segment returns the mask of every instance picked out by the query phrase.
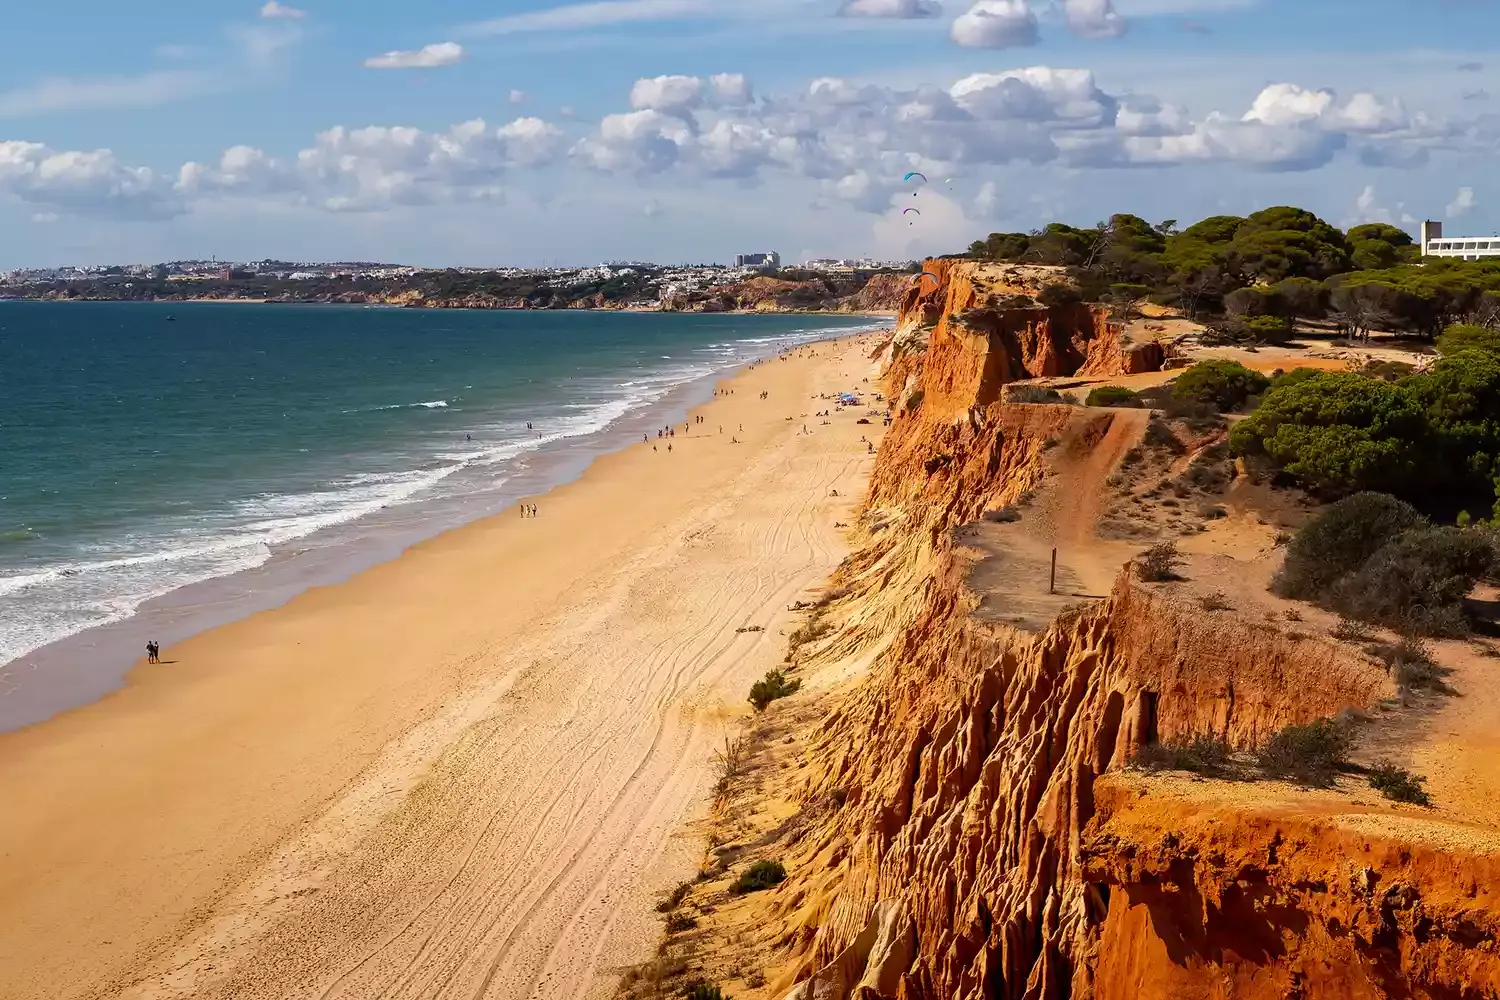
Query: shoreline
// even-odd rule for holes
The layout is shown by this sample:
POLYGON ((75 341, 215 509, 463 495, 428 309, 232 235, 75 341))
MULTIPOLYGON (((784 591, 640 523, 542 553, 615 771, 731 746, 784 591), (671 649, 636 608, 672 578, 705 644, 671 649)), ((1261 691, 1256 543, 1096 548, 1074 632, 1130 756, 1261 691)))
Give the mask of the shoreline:
MULTIPOLYGON (((67 711, 90 704, 125 686, 147 638, 171 647, 204 632, 283 605, 309 589, 340 583, 374 566, 398 558, 412 546, 483 519, 506 513, 524 498, 579 480, 596 461, 629 446, 637 432, 680 421, 690 409, 710 399, 713 383, 736 376, 771 353, 695 378, 632 410, 601 429, 551 442, 516 457, 519 464, 503 485, 483 501, 456 508, 451 500, 432 498, 401 504, 276 545, 259 566, 185 584, 142 603, 125 618, 88 627, 0 664, 0 734, 25 729, 67 711)), ((874 328, 834 332, 801 343, 823 343, 870 333, 874 328)))
POLYGON ((52 304, 76 304, 99 303, 134 305, 181 305, 214 304, 322 306, 339 306, 368 308, 423 309, 434 311, 449 309, 476 312, 630 313, 694 316, 749 316, 753 315, 849 317, 894 320, 899 314, 897 310, 742 309, 711 311, 678 310, 644 306, 530 309, 517 307, 440 306, 417 306, 392 302, 339 302, 288 300, 260 298, 200 298, 139 300, 129 299, 43 298, 0 296, 0 302, 22 302, 52 304))
POLYGON ((860 387, 875 332, 815 343, 727 376, 668 454, 639 443, 596 459, 580 478, 535 497, 540 517, 491 516, 441 534, 348 579, 166 649, 162 666, 138 667, 122 690, 0 739, 0 852, 12 861, 0 881, 0 973, 19 997, 283 997, 316 989, 329 998, 395 990, 412 995, 608 996, 620 967, 642 957, 657 937, 651 894, 690 875, 698 854, 679 832, 706 804, 710 758, 727 722, 744 714, 748 684, 782 659, 789 604, 820 586, 844 553, 841 530, 869 472, 880 421, 856 425, 863 408, 819 422, 811 395, 860 387))

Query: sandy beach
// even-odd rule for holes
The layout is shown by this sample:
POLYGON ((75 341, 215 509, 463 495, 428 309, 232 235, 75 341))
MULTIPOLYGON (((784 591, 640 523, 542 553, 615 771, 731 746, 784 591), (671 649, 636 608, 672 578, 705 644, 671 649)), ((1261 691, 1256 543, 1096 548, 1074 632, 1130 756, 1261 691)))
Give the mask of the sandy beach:
POLYGON ((683 827, 706 806, 713 749, 742 714, 749 684, 783 658, 792 602, 813 593, 846 552, 841 537, 873 461, 860 437, 878 437, 881 424, 858 425, 852 409, 820 422, 815 395, 862 387, 874 335, 820 344, 741 372, 666 445, 653 439, 597 461, 581 480, 533 499, 540 516, 525 520, 515 510, 440 536, 362 574, 165 650, 161 666, 138 666, 124 690, 0 741, 0 996, 10 998, 551 998, 608 996, 621 966, 650 954, 658 927, 651 896, 695 871, 700 849, 683 827))

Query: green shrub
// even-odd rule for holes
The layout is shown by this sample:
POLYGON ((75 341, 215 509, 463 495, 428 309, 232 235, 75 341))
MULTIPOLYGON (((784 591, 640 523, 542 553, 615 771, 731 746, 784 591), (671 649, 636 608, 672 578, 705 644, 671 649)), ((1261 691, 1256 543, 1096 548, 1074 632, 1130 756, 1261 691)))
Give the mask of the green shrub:
POLYGON ((780 861, 761 860, 754 863, 740 875, 730 887, 730 891, 735 894, 743 894, 774 887, 786 879, 786 870, 780 861))
POLYGON ((1048 387, 1032 385, 1010 385, 1004 389, 1004 402, 1016 404, 1046 404, 1063 402, 1063 398, 1058 390, 1048 387))
POLYGON ((1127 388, 1118 386, 1102 386, 1089 391, 1084 404, 1091 407, 1133 407, 1139 405, 1137 393, 1127 388))
POLYGON ((1425 520, 1412 506, 1387 494, 1364 492, 1348 497, 1329 506, 1303 526, 1294 536, 1288 546, 1283 565, 1273 579, 1271 590, 1279 596, 1311 600, 1324 599, 1338 580, 1358 569, 1385 544, 1403 532, 1425 524, 1425 520))
POLYGON ((789 696, 800 689, 800 681, 787 679, 781 670, 773 669, 752 686, 748 699, 757 711, 763 711, 772 701, 789 696))
POLYGON ((1073 285, 1061 282, 1053 282, 1042 286, 1037 296, 1037 301, 1042 305, 1049 308, 1055 308, 1082 304, 1083 296, 1079 289, 1073 285))
POLYGON ((724 994, 719 986, 700 981, 688 986, 683 995, 687 1000, 733 1000, 724 994))
POLYGON ((1477 350, 1500 354, 1500 331, 1483 326, 1470 324, 1452 324, 1437 339, 1435 345, 1440 354, 1446 356, 1453 355, 1465 350, 1477 350))
POLYGON ((1265 376, 1237 362, 1221 359, 1210 359, 1198 363, 1187 369, 1172 382, 1173 397, 1213 405, 1221 411, 1231 411, 1243 406, 1249 397, 1262 395, 1270 385, 1270 380, 1265 376))
POLYGON ((1274 390, 1293 385, 1312 377, 1322 374, 1322 370, 1308 367, 1299 367, 1284 371, 1272 375, 1270 389, 1274 390))
POLYGON ((1211 733, 1182 737, 1142 747, 1131 762, 1136 766, 1151 771, 1175 770, 1210 775, 1222 775, 1232 768, 1233 752, 1226 739, 1211 733))
POLYGON ((916 389, 909 394, 906 400, 905 407, 906 411, 913 413, 919 409, 924 398, 924 392, 920 389, 916 389))
POLYGON ((1256 754, 1256 765, 1269 776, 1287 779, 1302 784, 1320 787, 1330 786, 1339 772, 1347 766, 1349 749, 1352 739, 1349 732, 1327 718, 1304 725, 1291 725, 1275 734, 1256 754))
POLYGON ((1407 770, 1388 763, 1381 763, 1370 770, 1368 776, 1370 786, 1389 799, 1400 802, 1430 806, 1430 797, 1422 786, 1426 779, 1407 770))
POLYGON ((1262 315, 1249 318, 1243 321, 1243 327, 1248 336, 1258 343, 1272 345, 1282 345, 1291 341, 1295 331, 1292 323, 1280 316, 1262 315))
POLYGON ((1320 372, 1275 388, 1265 395, 1255 412, 1232 430, 1230 442, 1237 455, 1263 454, 1311 489, 1334 494, 1370 489, 1406 494, 1417 481, 1424 459, 1425 417, 1419 404, 1400 386, 1348 372, 1320 372))
POLYGON ((1500 389, 1500 354, 1471 348, 1443 357, 1428 371, 1388 381, 1396 372, 1380 372, 1380 378, 1356 372, 1325 372, 1282 382, 1267 393, 1253 414, 1234 428, 1230 441, 1239 455, 1264 455, 1311 490, 1333 495, 1362 490, 1380 490, 1417 501, 1442 498, 1445 503, 1485 497, 1493 504, 1500 473, 1500 389))
POLYGON ((1486 535, 1471 529, 1429 526, 1405 531, 1380 548, 1361 567, 1338 582, 1333 591, 1333 607, 1352 617, 1424 635, 1454 635, 1466 631, 1462 603, 1477 581, 1488 573, 1495 564, 1495 550, 1486 535))
POLYGON ((1369 361, 1361 370, 1362 374, 1389 382, 1396 382, 1413 374, 1416 370, 1416 366, 1407 363, 1394 361, 1369 361))

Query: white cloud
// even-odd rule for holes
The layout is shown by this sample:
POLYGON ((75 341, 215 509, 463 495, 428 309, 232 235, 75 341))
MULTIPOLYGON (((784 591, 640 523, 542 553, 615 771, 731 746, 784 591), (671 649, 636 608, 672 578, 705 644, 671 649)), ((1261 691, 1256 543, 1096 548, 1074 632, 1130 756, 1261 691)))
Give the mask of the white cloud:
POLYGON ((90 110, 109 110, 158 106, 217 89, 218 81, 206 73, 185 70, 155 72, 133 77, 117 77, 86 79, 58 78, 47 79, 28 87, 0 92, 0 117, 21 117, 60 112, 90 110))
POLYGON ((1262 90, 1241 120, 1271 126, 1291 125, 1320 118, 1332 109, 1336 100, 1334 92, 1330 90, 1309 90, 1295 84, 1283 83, 1268 86, 1262 90))
POLYGON ((1392 221, 1392 213, 1379 204, 1375 185, 1366 185, 1355 200, 1355 210, 1352 216, 1341 221, 1342 227, 1347 228, 1361 224, 1392 221))
POLYGON ((268 0, 260 10, 260 17, 264 19, 302 19, 307 16, 305 11, 274 0, 268 0))
POLYGON ((517 89, 512 89, 509 93, 508 98, 510 104, 515 105, 523 103, 526 99, 526 95, 524 91, 517 89))
POLYGON ((935 17, 940 15, 942 11, 941 5, 935 0, 847 0, 838 10, 839 16, 907 19, 935 17))
POLYGON ((1472 212, 1479 205, 1472 187, 1460 187, 1456 193, 1453 200, 1446 208, 1446 217, 1451 218, 1459 218, 1472 212))
POLYGON ((554 160, 561 150, 563 134, 559 128, 538 118, 521 118, 495 129, 478 119, 453 126, 445 132, 435 133, 407 127, 332 128, 318 135, 313 146, 300 151, 292 161, 280 161, 255 148, 240 146, 226 151, 215 166, 188 162, 180 171, 176 189, 186 197, 210 197, 220 195, 281 196, 334 211, 376 210, 396 205, 495 200, 502 196, 502 181, 509 168, 541 166, 554 160))
POLYGON ((1063 13, 1070 30, 1081 37, 1090 38, 1105 38, 1122 36, 1127 30, 1126 20, 1116 11, 1112 0, 1062 0, 1063 13))
POLYGON ((999 48, 1033 46, 1039 41, 1037 17, 1026 0, 975 0, 970 9, 957 17, 950 26, 951 37, 960 46, 978 48, 999 48))
POLYGON ((169 179, 143 167, 130 167, 120 163, 111 150, 58 151, 38 143, 0 140, 0 194, 7 194, 33 206, 127 218, 159 218, 179 214, 185 210, 169 179))
POLYGON ((998 186, 994 181, 986 181, 980 188, 974 200, 974 208, 976 217, 980 219, 991 219, 998 216, 1000 207, 999 203, 998 186))
POLYGON ((582 29, 637 22, 662 20, 702 13, 709 9, 705 0, 602 0, 598 2, 581 3, 495 18, 473 26, 470 30, 477 34, 492 35, 582 29))
POLYGON ((729 73, 721 73, 710 76, 709 83, 716 101, 725 106, 742 106, 750 103, 752 96, 752 89, 748 80, 743 74, 729 73))
POLYGON ((637 80, 631 89, 630 100, 631 107, 638 110, 646 109, 678 114, 696 107, 702 102, 703 90, 703 81, 696 76, 665 75, 653 78, 637 80))
MULTIPOLYGON (((497 128, 479 119, 436 131, 405 127, 333 128, 320 133, 310 147, 288 156, 241 145, 164 175, 119 164, 109 152, 63 153, 30 143, 8 144, 0 192, 43 209, 149 217, 176 214, 213 199, 255 199, 341 211, 499 200, 513 171, 556 163, 564 154, 572 165, 607 174, 672 176, 674 189, 718 179, 817 186, 821 205, 845 204, 870 213, 888 211, 905 172, 917 169, 932 177, 985 174, 1010 164, 1045 165, 1053 171, 1222 163, 1262 171, 1311 171, 1346 153, 1366 163, 1410 166, 1435 151, 1483 151, 1492 146, 1500 123, 1485 119, 1449 120, 1406 111, 1399 102, 1367 93, 1342 100, 1336 93, 1278 83, 1249 98, 1247 111, 1197 113, 1143 94, 1108 94, 1088 70, 1037 66, 963 76, 947 86, 901 89, 823 76, 794 93, 753 97, 750 81, 740 74, 656 77, 635 81, 626 111, 607 115, 571 145, 557 125, 524 116, 497 128)), ((994 181, 963 205, 979 219, 996 210, 994 181)))
POLYGON ((40 224, 50 224, 59 221, 60 217, 57 213, 49 212, 40 212, 31 214, 31 221, 40 224))
POLYGON ((692 128, 681 119, 654 109, 645 109, 627 113, 606 116, 601 122, 598 133, 575 144, 573 155, 587 165, 602 171, 660 172, 674 165, 694 138, 692 128))
POLYGON ((1114 123, 1117 102, 1097 87, 1093 74, 1087 70, 1061 69, 1039 66, 993 74, 976 73, 957 81, 949 92, 955 104, 979 120, 1022 119, 1066 123, 1080 127, 1097 127, 1114 123))
POLYGON ((1255 8, 1260 5, 1260 0, 1117 0, 1127 17, 1150 17, 1233 12, 1255 8))
POLYGON ((428 44, 419 50, 401 51, 392 51, 365 59, 363 66, 369 68, 386 69, 436 68, 453 65, 461 61, 465 52, 460 44, 452 42, 428 44))

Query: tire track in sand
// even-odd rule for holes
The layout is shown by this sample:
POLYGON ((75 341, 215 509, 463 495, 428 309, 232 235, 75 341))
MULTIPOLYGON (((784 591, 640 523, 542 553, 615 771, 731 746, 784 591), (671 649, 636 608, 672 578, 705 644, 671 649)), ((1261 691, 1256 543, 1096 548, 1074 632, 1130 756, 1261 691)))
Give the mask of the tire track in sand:
MULTIPOLYGON (((251 920, 234 933, 233 903, 179 949, 173 969, 119 995, 133 998, 382 998, 574 998, 607 994, 614 982, 613 965, 632 959, 656 931, 649 893, 691 871, 695 851, 676 839, 681 825, 705 800, 711 752, 723 733, 721 705, 738 706, 751 680, 779 661, 787 603, 825 578, 843 550, 830 490, 857 497, 865 460, 851 423, 806 437, 790 434, 777 446, 760 450, 719 500, 670 525, 663 535, 676 541, 636 555, 609 577, 581 587, 564 608, 512 642, 491 644, 467 658, 511 663, 508 686, 468 692, 464 706, 437 720, 427 763, 373 828, 323 857, 303 843, 289 845, 262 881, 271 886, 321 859, 316 883, 258 924, 251 920), (735 627, 760 624, 766 632, 736 635, 735 627)), ((366 780, 384 780, 377 762, 366 780)))

